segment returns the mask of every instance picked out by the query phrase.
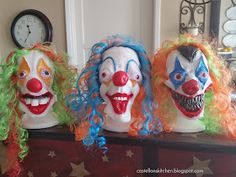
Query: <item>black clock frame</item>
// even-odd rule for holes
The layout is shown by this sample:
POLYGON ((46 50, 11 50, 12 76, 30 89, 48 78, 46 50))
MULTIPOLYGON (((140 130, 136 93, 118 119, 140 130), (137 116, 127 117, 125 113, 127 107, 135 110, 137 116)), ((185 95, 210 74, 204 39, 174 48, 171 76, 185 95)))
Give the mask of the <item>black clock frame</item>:
POLYGON ((46 32, 46 36, 43 42, 52 42, 53 36, 53 29, 52 25, 50 21, 47 17, 46 15, 45 15, 41 12, 37 10, 33 9, 28 9, 19 13, 14 19, 11 25, 11 35, 13 40, 17 47, 22 48, 24 48, 24 46, 21 46, 16 39, 14 32, 15 25, 18 20, 23 16, 28 15, 32 15, 38 17, 43 23, 45 27, 46 32))

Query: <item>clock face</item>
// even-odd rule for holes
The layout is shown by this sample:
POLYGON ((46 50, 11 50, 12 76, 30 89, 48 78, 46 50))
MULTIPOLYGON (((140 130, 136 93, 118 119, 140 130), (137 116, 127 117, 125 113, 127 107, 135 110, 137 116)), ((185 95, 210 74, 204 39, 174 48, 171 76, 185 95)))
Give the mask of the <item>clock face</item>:
POLYGON ((14 32, 15 38, 21 46, 26 47, 31 47, 35 44, 40 42, 44 42, 46 38, 46 31, 44 23, 37 17, 32 15, 25 15, 18 19, 18 20, 15 24, 14 32))
POLYGON ((33 46, 37 43, 50 42, 52 42, 52 26, 48 18, 41 12, 34 9, 29 9, 21 12, 16 16, 12 23, 11 28, 11 33, 13 40, 18 47, 23 48, 29 48, 33 46))

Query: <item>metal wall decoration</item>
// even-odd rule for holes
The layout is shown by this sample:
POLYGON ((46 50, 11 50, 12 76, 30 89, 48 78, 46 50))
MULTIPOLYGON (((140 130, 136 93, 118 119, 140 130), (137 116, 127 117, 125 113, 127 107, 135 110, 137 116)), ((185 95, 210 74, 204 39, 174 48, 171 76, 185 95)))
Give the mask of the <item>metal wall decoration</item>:
POLYGON ((232 4, 226 11, 225 16, 226 14, 227 19, 228 20, 224 23, 223 28, 226 33, 227 34, 223 37, 222 42, 225 47, 230 47, 235 48, 236 46, 236 0, 231 0, 232 4))
POLYGON ((179 30, 180 34, 187 33, 188 33, 193 30, 198 33, 203 34, 205 30, 205 23, 206 5, 208 3, 212 1, 210 0, 182 0, 180 6, 180 11, 179 26, 179 30))

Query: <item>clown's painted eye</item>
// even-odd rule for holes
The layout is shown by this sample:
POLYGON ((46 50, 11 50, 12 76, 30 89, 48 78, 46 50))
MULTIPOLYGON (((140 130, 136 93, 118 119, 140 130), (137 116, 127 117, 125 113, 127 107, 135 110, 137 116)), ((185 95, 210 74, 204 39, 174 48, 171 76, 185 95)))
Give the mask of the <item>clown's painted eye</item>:
POLYGON ((131 60, 128 64, 126 69, 126 73, 128 74, 130 80, 132 80, 140 83, 142 80, 142 74, 140 69, 139 66, 135 61, 131 60))
POLYGON ((27 75, 28 74, 24 71, 18 73, 18 77, 21 79, 24 79, 27 75))
POLYGON ((106 68, 106 69, 101 70, 99 74, 99 78, 101 82, 106 82, 110 80, 111 80, 112 74, 114 74, 110 72, 112 71, 108 71, 110 70, 106 68))
POLYGON ((41 72, 41 76, 45 78, 51 77, 49 76, 51 75, 50 71, 49 71, 45 69, 44 68, 41 72))
POLYGON ((208 73, 206 72, 201 72, 199 76, 200 77, 203 79, 206 79, 208 77, 208 73))
POLYGON ((178 89, 185 81, 187 76, 187 72, 186 71, 182 66, 178 58, 179 57, 176 57, 173 71, 169 74, 170 81, 171 81, 175 89, 178 89))
POLYGON ((175 77, 176 80, 180 81, 184 78, 183 77, 181 73, 176 73, 174 77, 175 77))
POLYGON ((207 66, 204 62, 204 60, 203 56, 201 56, 198 67, 196 68, 195 73, 196 77, 197 77, 201 84, 201 85, 203 89, 205 85, 208 80, 209 76, 209 72, 207 66))
POLYGON ((103 71, 101 75, 103 79, 104 78, 105 78, 107 74, 104 72, 103 71))

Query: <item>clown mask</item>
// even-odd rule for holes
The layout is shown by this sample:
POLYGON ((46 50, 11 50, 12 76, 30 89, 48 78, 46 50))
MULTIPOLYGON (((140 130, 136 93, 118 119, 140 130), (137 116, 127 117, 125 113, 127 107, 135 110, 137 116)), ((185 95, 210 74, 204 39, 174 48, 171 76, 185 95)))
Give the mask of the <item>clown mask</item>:
POLYGON ((173 131, 180 132, 196 132, 202 131, 206 128, 199 120, 199 118, 203 117, 204 109, 204 96, 207 89, 212 83, 209 73, 206 57, 199 49, 192 46, 180 46, 175 50, 171 52, 168 56, 166 66, 168 78, 169 78, 165 83, 170 89, 171 94, 173 102, 176 108, 177 112, 176 122, 172 124, 173 131))
POLYGON ((106 105, 104 110, 105 114, 105 120, 104 129, 117 132, 128 132, 131 121, 132 123, 131 112, 132 105, 139 91, 142 80, 142 75, 140 69, 140 63, 137 55, 135 51, 129 48, 125 47, 112 47, 104 52, 101 66, 99 72, 99 79, 101 83, 100 92, 101 97, 105 100, 106 105))
POLYGON ((35 50, 31 50, 28 54, 18 59, 18 69, 17 74, 18 78, 17 83, 20 93, 20 106, 21 110, 25 113, 23 116, 23 124, 24 128, 34 129, 51 127, 58 124, 57 120, 54 116, 51 109, 56 100, 56 97, 53 92, 51 86, 52 88, 54 70, 52 65, 48 57, 42 52, 35 50))

